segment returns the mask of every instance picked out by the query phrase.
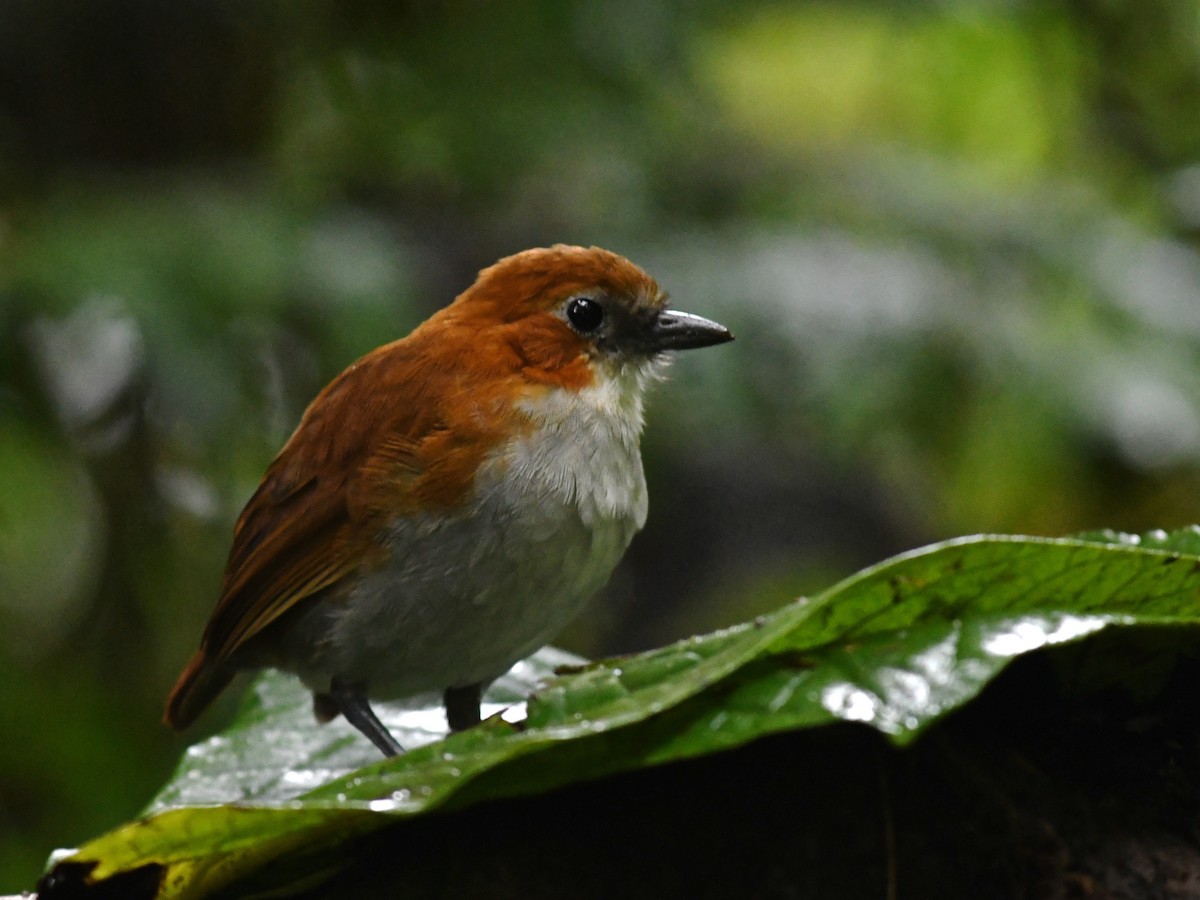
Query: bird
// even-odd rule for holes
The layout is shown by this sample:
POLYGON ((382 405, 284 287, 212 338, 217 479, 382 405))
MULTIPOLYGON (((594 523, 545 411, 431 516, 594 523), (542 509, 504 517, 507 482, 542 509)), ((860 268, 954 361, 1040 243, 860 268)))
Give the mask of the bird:
POLYGON ((549 642, 602 586, 647 518, 647 489, 640 452, 645 391, 660 378, 673 352, 716 345, 734 339, 724 325, 674 308, 655 280, 626 258, 601 248, 557 245, 520 251, 481 270, 472 285, 406 336, 367 353, 334 378, 312 401, 237 519, 218 599, 199 644, 168 696, 163 718, 176 731, 190 726, 239 672, 270 668, 292 673, 312 692, 315 718, 322 723, 342 715, 387 757, 404 750, 377 717, 370 702, 440 692, 451 733, 479 724, 482 691, 514 664, 549 642))

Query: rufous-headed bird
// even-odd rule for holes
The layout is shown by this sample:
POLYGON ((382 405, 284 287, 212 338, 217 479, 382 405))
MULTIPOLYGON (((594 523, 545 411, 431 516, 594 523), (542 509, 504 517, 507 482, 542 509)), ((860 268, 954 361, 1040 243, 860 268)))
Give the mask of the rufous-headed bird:
POLYGON ((559 245, 517 253, 481 271, 473 286, 402 339, 378 348, 342 371, 312 402, 239 517, 217 604, 199 645, 168 697, 164 720, 177 730, 190 725, 239 670, 273 667, 296 674, 313 693, 316 718, 325 722, 340 713, 389 757, 403 750, 374 714, 368 698, 397 698, 440 690, 451 731, 479 723, 481 690, 515 663, 548 642, 605 582, 647 516, 647 492, 639 448, 645 390, 661 371, 670 351, 711 346, 733 339, 723 325, 670 307, 657 283, 631 261, 602 249, 559 245))

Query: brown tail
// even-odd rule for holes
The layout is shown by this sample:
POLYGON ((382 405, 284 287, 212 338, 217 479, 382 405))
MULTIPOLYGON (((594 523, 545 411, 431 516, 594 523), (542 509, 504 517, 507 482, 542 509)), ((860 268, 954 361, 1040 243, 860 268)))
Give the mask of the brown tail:
POLYGON ((175 684, 167 700, 163 718, 164 723, 176 730, 181 730, 189 726, 210 704, 234 677, 235 672, 226 666, 215 666, 209 665, 203 650, 198 650, 191 658, 175 684))

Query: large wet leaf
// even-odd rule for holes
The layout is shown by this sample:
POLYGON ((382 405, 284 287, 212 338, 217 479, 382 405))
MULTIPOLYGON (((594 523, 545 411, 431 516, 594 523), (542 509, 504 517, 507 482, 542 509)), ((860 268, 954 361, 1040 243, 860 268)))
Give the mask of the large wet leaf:
POLYGON ((850 577, 814 599, 797 601, 760 620, 639 655, 574 668, 546 684, 522 707, 519 699, 563 657, 546 652, 518 668, 488 699, 509 710, 474 729, 442 739, 442 718, 436 710, 384 710, 385 719, 410 752, 395 760, 379 761, 370 745, 344 724, 317 728, 300 687, 279 676, 263 676, 231 730, 191 749, 147 817, 99 838, 63 859, 57 879, 93 883, 121 873, 149 871, 163 896, 197 896, 252 875, 269 861, 326 852, 400 816, 540 791, 599 775, 711 753, 778 731, 847 720, 866 723, 903 745, 947 712, 967 702, 1016 656, 1114 628, 1152 625, 1181 631, 1200 624, 1200 530, 1141 538, 1101 533, 1068 540, 997 537, 966 538, 906 554, 850 577))

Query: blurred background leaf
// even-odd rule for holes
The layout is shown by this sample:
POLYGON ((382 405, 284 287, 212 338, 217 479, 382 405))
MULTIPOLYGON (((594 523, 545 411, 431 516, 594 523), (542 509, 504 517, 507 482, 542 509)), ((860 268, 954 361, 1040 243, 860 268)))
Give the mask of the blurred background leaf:
POLYGON ((1200 491, 1200 114, 1200 7, 1190 0, 907 3, 671 2, 616 0, 507 4, 193 0, 165 5, 141 0, 3 0, 0 7, 0 710, 0 891, 30 887, 50 847, 84 839, 136 813, 168 775, 183 742, 156 726, 162 698, 211 611, 234 517, 314 392, 360 353, 403 333, 466 286, 480 267, 523 247, 562 241, 608 246, 647 267, 683 307, 727 322, 740 339, 719 354, 681 360, 651 404, 646 443, 651 519, 607 591, 559 643, 585 655, 640 649, 748 617, 900 550, 969 531, 1057 534, 1104 526, 1132 531, 1195 522, 1200 491))

